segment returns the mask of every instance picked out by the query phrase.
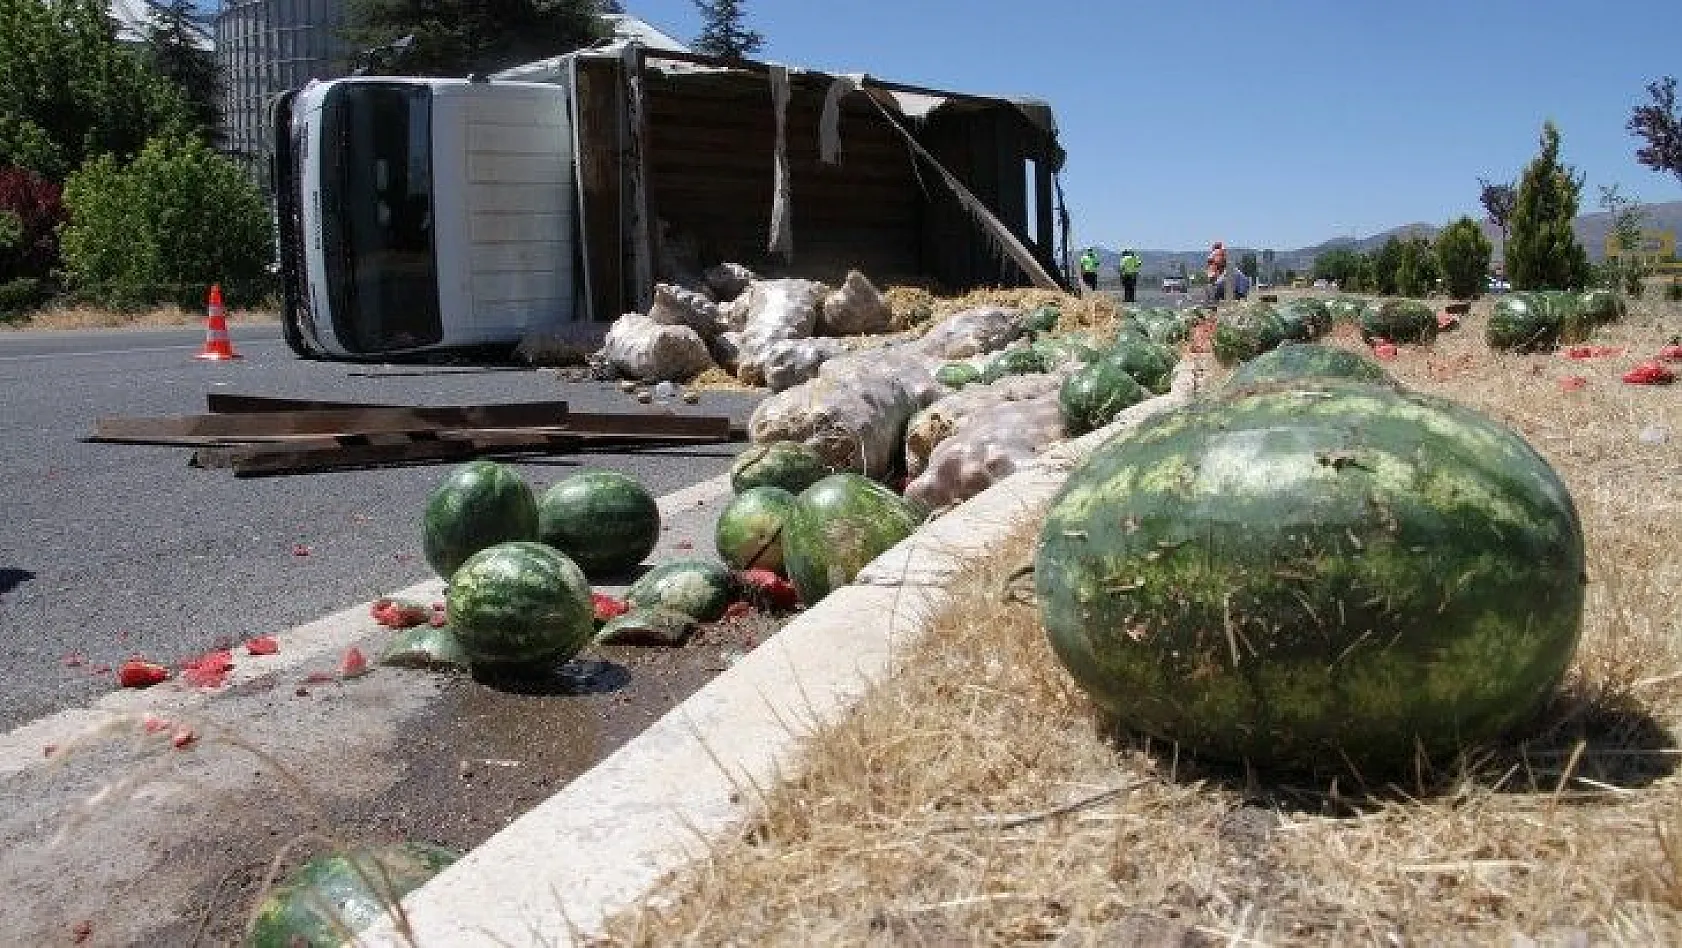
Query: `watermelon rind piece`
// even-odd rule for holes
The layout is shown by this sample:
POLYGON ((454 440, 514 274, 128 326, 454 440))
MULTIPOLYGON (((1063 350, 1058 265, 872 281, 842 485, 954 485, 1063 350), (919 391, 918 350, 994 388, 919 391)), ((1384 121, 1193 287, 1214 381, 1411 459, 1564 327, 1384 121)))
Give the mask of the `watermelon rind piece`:
POLYGON ((446 581, 474 552, 507 541, 537 540, 538 534, 537 504, 529 486, 515 469, 481 458, 454 469, 431 493, 422 520, 423 553, 428 564, 446 581))
POLYGON ((616 471, 592 470, 571 475, 550 486, 539 499, 539 539, 569 556, 591 578, 619 575, 639 564, 653 551, 661 532, 661 518, 655 497, 636 478, 616 471))
POLYGON ((778 487, 766 485, 752 488, 735 496, 720 513, 715 524, 714 534, 715 548, 724 563, 737 570, 759 568, 781 573, 784 567, 782 534, 797 502, 797 495, 778 487))
POLYGON ((732 464, 730 475, 733 491, 740 493, 757 486, 775 486, 796 494, 831 472, 822 455, 813 447, 803 442, 791 441, 773 441, 752 444, 740 454, 732 464))
POLYGON ((825 478, 803 491, 782 536, 786 571, 804 603, 815 604, 836 588, 850 583, 867 564, 917 530, 927 516, 926 510, 865 476, 842 472, 825 478))
POLYGON ((1442 761, 1524 723, 1547 702, 1571 661, 1581 628, 1584 597, 1584 534, 1570 494, 1550 465, 1513 430, 1463 406, 1404 389, 1342 380, 1297 381, 1234 398, 1203 402, 1153 418, 1104 444, 1073 472, 1050 506, 1036 549, 1035 574, 1042 618, 1054 651, 1084 690, 1123 727, 1174 742, 1188 752, 1268 769, 1375 774, 1404 771, 1422 755, 1442 761))
POLYGON ((262 901, 245 944, 251 948, 335 948, 345 943, 344 933, 358 933, 389 913, 396 902, 460 858, 455 851, 430 844, 411 841, 392 845, 359 847, 313 858, 269 890, 262 901))
POLYGON ((1230 392, 1247 386, 1298 379, 1339 378, 1378 383, 1393 383, 1393 379, 1377 361, 1353 351, 1317 343, 1301 343, 1287 342, 1238 366, 1223 386, 1222 392, 1230 392))
POLYGON ((685 614, 700 622, 711 622, 722 616, 731 601, 734 588, 730 571, 720 563, 698 558, 688 558, 660 564, 639 578, 627 591, 625 599, 635 609, 663 608, 685 614))
POLYGON ((503 666, 553 664, 568 661, 588 644, 595 632, 590 583, 580 568, 566 555, 545 543, 521 541, 496 545, 476 553, 452 576, 446 599, 449 622, 457 640, 475 665, 503 666))
POLYGON ((677 646, 684 644, 694 633, 698 622, 694 617, 676 610, 659 607, 641 607, 606 621, 597 638, 598 645, 632 645, 677 646))

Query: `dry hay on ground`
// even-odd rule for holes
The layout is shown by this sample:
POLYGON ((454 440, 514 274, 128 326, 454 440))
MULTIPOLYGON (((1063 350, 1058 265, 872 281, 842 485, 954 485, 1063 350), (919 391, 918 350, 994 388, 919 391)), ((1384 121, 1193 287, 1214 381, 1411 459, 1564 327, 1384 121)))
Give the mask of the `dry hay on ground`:
POLYGON ((931 632, 849 717, 810 740, 802 777, 764 793, 762 812, 739 838, 716 844, 709 858, 660 887, 661 898, 610 923, 608 944, 998 944, 1059 939, 1058 944, 1398 944, 1567 942, 1584 933, 1593 943, 1682 944, 1682 783, 1674 734, 1682 722, 1681 563, 1675 536, 1682 504, 1682 411, 1675 390, 1624 385, 1617 376, 1682 328, 1682 307, 1647 306, 1594 341, 1631 347, 1628 357, 1579 362, 1554 355, 1508 356, 1483 346, 1480 315, 1430 348, 1405 347, 1390 369, 1411 385, 1474 405, 1518 427, 1568 479, 1585 522, 1590 568, 1584 639, 1567 681, 1541 723, 1513 742, 1480 752, 1456 772, 1433 774, 1406 788, 1251 786, 1235 775, 1195 769, 1164 748, 1106 732, 1051 653, 1032 607, 1001 605, 1000 584, 1031 547, 1032 525, 955 589, 955 602, 931 632), (1564 375, 1584 375, 1588 386, 1568 393, 1557 385, 1564 375), (1655 445, 1640 436, 1663 428, 1669 439, 1655 445))
MULTIPOLYGON (((0 328, 36 330, 57 330, 111 328, 143 328, 202 325, 208 316, 205 310, 188 310, 172 304, 134 311, 117 310, 82 304, 54 304, 30 314, 28 319, 14 323, 0 322, 0 328)), ((279 318, 277 311, 239 309, 226 312, 227 322, 248 324, 277 322, 279 318)))

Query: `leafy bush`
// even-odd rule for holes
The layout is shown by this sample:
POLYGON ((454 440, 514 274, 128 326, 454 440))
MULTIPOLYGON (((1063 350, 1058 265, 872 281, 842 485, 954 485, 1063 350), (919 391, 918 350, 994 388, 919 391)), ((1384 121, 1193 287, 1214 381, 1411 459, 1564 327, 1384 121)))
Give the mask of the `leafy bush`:
POLYGON ((1492 246, 1476 222, 1469 217, 1461 217, 1438 234, 1434 250, 1447 291, 1452 298, 1465 300, 1476 299, 1483 290, 1492 255, 1492 246))
POLYGON ((172 301, 186 307, 202 305, 209 285, 220 282, 232 300, 254 301, 267 294, 272 225, 260 192, 238 167, 191 136, 154 138, 126 168, 106 155, 89 162, 66 182, 63 199, 70 216, 62 237, 63 264, 72 287, 97 302, 124 307, 172 301))
POLYGON ((45 284, 58 260, 58 244, 57 229, 63 218, 60 187, 23 168, 0 167, 0 284, 26 278, 45 284))
POLYGON ((1665 292, 1665 300, 1673 302, 1682 301, 1682 280, 1673 279, 1666 287, 1665 292))
POLYGON ((0 323, 15 321, 40 305, 45 298, 40 281, 26 277, 20 277, 7 281, 0 281, 0 323))

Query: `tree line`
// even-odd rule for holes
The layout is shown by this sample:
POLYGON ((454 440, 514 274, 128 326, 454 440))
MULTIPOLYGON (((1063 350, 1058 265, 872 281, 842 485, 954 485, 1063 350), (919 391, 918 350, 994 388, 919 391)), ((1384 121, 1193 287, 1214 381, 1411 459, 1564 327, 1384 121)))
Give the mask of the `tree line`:
MULTIPOLYGON (((1479 201, 1488 218, 1502 233, 1503 272, 1513 289, 1579 289, 1595 282, 1639 296, 1647 269, 1634 258, 1612 259, 1598 269, 1592 266, 1572 227, 1580 209, 1585 176, 1561 160, 1559 130, 1550 120, 1542 126, 1538 152, 1515 182, 1479 178, 1479 201)), ((1454 298, 1469 299, 1484 293, 1495 249, 1475 220, 1465 215, 1431 238, 1421 235, 1393 236, 1371 254, 1340 247, 1318 255, 1313 266, 1313 277, 1337 282, 1345 290, 1423 298, 1439 286, 1454 298)), ((1668 77, 1647 85, 1650 101, 1634 108, 1626 128, 1643 143, 1635 153, 1639 163, 1682 180, 1682 119, 1675 106, 1675 79, 1668 77)), ((1600 187, 1600 206, 1611 215, 1611 230, 1623 247, 1634 247, 1639 241, 1642 219, 1639 203, 1612 185, 1600 187)))

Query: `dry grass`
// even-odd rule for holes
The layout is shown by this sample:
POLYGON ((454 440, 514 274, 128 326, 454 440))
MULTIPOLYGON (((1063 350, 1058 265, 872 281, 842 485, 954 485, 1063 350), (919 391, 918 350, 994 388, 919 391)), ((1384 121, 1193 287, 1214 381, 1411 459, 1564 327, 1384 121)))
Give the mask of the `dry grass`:
POLYGON ((1682 944, 1682 789, 1673 734, 1682 721, 1681 564, 1675 534, 1682 503, 1682 410, 1674 390, 1623 385, 1617 376, 1682 327, 1682 307, 1649 305, 1595 341, 1631 347, 1631 356, 1575 363, 1557 355, 1501 356, 1483 347, 1479 316, 1429 349, 1405 349, 1391 369, 1408 383, 1482 408, 1521 429, 1570 482, 1587 528, 1590 571, 1584 639, 1570 676, 1538 729, 1410 787, 1373 788, 1264 786, 1177 759, 1173 750, 1107 731, 1050 653, 1033 608, 1000 602, 1004 573, 1031 548, 1032 525, 968 578, 927 639, 848 717, 810 742, 801 778, 769 792, 753 825, 661 888, 662 897, 611 922, 605 944, 958 945, 1055 941, 1059 945, 1512 943, 1520 932, 1543 943, 1682 944), (1562 393, 1557 379, 1574 373, 1590 379, 1585 389, 1562 393), (1643 443, 1640 431, 1668 428, 1667 442, 1643 443))
MULTIPOLYGON (((118 328, 156 328, 195 325, 203 325, 207 314, 202 310, 187 310, 172 304, 134 311, 116 310, 80 304, 55 304, 32 313, 26 320, 13 323, 0 322, 0 329, 35 330, 64 330, 118 328)), ((226 315, 229 323, 273 323, 280 319, 277 310, 228 310, 226 315)))

